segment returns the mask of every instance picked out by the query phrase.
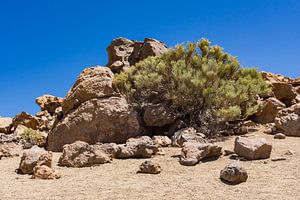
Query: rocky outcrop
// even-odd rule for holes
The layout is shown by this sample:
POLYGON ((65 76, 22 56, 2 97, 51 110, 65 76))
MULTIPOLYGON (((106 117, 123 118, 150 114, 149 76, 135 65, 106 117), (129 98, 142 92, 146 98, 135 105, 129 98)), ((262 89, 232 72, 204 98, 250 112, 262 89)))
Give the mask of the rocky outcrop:
POLYGON ((46 111, 50 114, 53 115, 55 112, 57 108, 62 106, 63 99, 62 98, 50 95, 43 95, 43 96, 36 98, 36 102, 39 106, 41 109, 41 111, 46 111))
POLYGON ((21 113, 17 115, 13 118, 12 127, 12 132, 16 129, 18 125, 22 125, 28 128, 30 128, 34 130, 38 130, 39 128, 39 122, 37 118, 25 112, 21 112, 21 113))
POLYGON ((191 142, 186 142, 183 144, 182 151, 180 159, 180 164, 188 166, 192 166, 195 165, 205 158, 216 157, 220 156, 222 152, 222 147, 219 146, 211 143, 201 143, 193 141, 189 141, 191 142))
POLYGON ((158 152, 158 145, 154 144, 153 140, 150 137, 146 136, 141 136, 143 137, 135 138, 131 138, 127 140, 126 144, 120 145, 119 146, 119 150, 116 157, 119 158, 150 158, 158 152))
POLYGON ((10 130, 10 128, 12 125, 12 120, 14 119, 10 118, 6 117, 7 118, 0 118, 0 133, 3 133, 8 134, 10 130))
POLYGON ((19 165, 19 169, 20 173, 27 174, 32 174, 33 172, 34 167, 40 165, 47 165, 45 166, 51 167, 52 157, 52 153, 43 149, 38 147, 39 146, 35 146, 30 149, 24 151, 19 165))
POLYGON ((118 148, 116 144, 97 145, 89 145, 88 143, 80 141, 77 141, 76 143, 64 145, 63 149, 63 153, 60 158, 58 163, 62 166, 73 167, 86 167, 95 165, 100 164, 108 163, 112 161, 112 160, 115 156, 118 150, 118 148))
POLYGON ((176 131, 172 137, 172 146, 177 147, 182 147, 185 142, 191 141, 195 141, 201 143, 206 143, 205 139, 205 135, 202 134, 197 132, 194 128, 190 127, 186 128, 184 128, 177 131, 176 131))
POLYGON ((159 163, 149 160, 150 161, 146 161, 141 164, 138 173, 142 173, 155 174, 159 174, 161 171, 161 165, 160 167, 159 163))
POLYGON ((282 103, 282 102, 275 98, 272 97, 267 99, 263 102, 262 108, 259 112, 255 114, 255 116, 253 120, 257 123, 261 123, 264 124, 269 123, 273 123, 278 113, 281 109, 285 108, 285 104, 282 103))
POLYGON ((275 124, 276 128, 282 131, 283 131, 286 136, 296 136, 300 137, 300 103, 298 103, 288 108, 281 110, 278 114, 275 120, 275 124))
POLYGON ((159 41, 154 39, 145 38, 143 42, 131 40, 124 38, 118 38, 113 40, 106 50, 108 54, 108 62, 107 66, 111 68, 114 73, 118 73, 123 70, 125 70, 136 63, 150 56, 155 56, 160 55, 167 51, 166 45, 159 41))
POLYGON ((142 130, 138 120, 138 116, 136 112, 132 111, 124 98, 116 97, 109 97, 111 98, 97 99, 91 99, 81 104, 77 109, 72 111, 49 133, 48 138, 47 148, 52 151, 62 151, 63 145, 73 143, 78 140, 86 142, 90 144, 94 144, 97 142, 108 143, 112 142, 117 143, 124 143, 129 138, 138 136, 142 130))
POLYGON ((87 68, 81 72, 75 83, 68 93, 64 99, 62 106, 64 113, 68 113, 70 110, 75 109, 88 100, 96 98, 102 98, 109 97, 113 96, 117 94, 114 90, 112 84, 113 78, 114 76, 110 69, 106 67, 97 66, 93 67, 87 68))
POLYGON ((264 159, 269 158, 272 150, 272 145, 269 143, 263 138, 254 139, 250 139, 242 137, 237 137, 235 141, 234 150, 234 152, 238 155, 243 157, 249 160, 262 159, 264 159))
POLYGON ((164 127, 162 126, 168 125, 172 123, 176 120, 176 117, 167 107, 160 104, 155 104, 157 105, 151 105, 144 107, 144 110, 143 119, 146 125, 149 126, 164 127))
POLYGON ((242 182, 246 182, 248 178, 248 175, 246 170, 242 167, 241 166, 238 162, 234 162, 228 165, 223 169, 222 169, 220 173, 220 177, 223 181, 228 182, 234 184, 238 184, 242 182))
POLYGON ((33 170, 33 174, 31 178, 34 179, 39 179, 50 180, 57 179, 61 178, 61 177, 60 173, 49 167, 45 165, 39 165, 35 166, 33 170))

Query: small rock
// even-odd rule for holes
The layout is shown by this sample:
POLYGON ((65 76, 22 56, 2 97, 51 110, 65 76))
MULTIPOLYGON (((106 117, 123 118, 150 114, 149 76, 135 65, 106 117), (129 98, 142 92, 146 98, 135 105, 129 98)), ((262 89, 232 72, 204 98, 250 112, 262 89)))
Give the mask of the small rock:
POLYGON ((166 147, 170 145, 171 145, 172 142, 170 138, 166 136, 153 136, 152 139, 154 143, 155 144, 156 144, 161 147, 166 147))
POLYGON ((237 184, 242 182, 246 182, 248 178, 248 175, 246 170, 242 167, 240 165, 238 162, 233 162, 225 167, 220 173, 220 178, 223 180, 233 184, 237 184))
POLYGON ((272 161, 282 161, 287 159, 284 157, 275 157, 270 160, 272 161))
POLYGON ((225 149, 224 152, 224 156, 226 156, 234 154, 234 151, 225 149))
POLYGON ((161 172, 161 168, 159 164, 150 160, 151 161, 146 161, 141 164, 140 167, 140 171, 139 169, 138 173, 144 173, 155 174, 159 174, 161 172))
POLYGON ((272 128, 268 128, 264 130, 263 133, 270 134, 272 134, 273 130, 272 132, 272 128))
POLYGON ((284 139, 287 137, 282 133, 278 133, 274 135, 274 139, 284 139))
POLYGON ((291 150, 288 150, 284 152, 284 155, 293 155, 295 153, 291 150))
POLYGON ((33 170, 33 174, 31 178, 34 179, 43 179, 48 180, 57 179, 61 178, 61 177, 60 173, 59 173, 53 169, 45 165, 37 165, 39 166, 35 166, 33 170))
POLYGON ((19 156, 21 154, 22 148, 21 146, 14 143, 7 143, 5 144, 0 144, 0 159, 2 159, 4 157, 12 157, 19 156))
POLYGON ((237 137, 235 141, 234 152, 240 156, 242 156, 249 160, 262 159, 264 159, 269 158, 272 150, 272 145, 267 142, 264 138, 252 139, 250 139, 242 137, 237 137))
POLYGON ((194 128, 190 127, 189 128, 185 128, 181 129, 174 133, 173 137, 172 138, 172 146, 177 147, 182 147, 184 143, 190 141, 194 141, 202 143, 206 143, 205 137, 206 136, 202 134, 197 132, 194 128))

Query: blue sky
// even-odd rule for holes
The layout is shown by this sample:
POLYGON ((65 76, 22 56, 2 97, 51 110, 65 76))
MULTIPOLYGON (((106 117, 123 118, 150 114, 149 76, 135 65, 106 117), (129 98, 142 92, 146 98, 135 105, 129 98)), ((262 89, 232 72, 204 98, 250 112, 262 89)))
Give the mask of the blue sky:
POLYGON ((6 1, 2 0, 0 6, 0 116, 13 116, 23 110, 33 114, 39 110, 35 103, 35 98, 47 93, 63 97, 74 82, 80 71, 87 67, 95 65, 104 65, 108 62, 105 49, 113 38, 124 37, 131 39, 141 40, 146 37, 152 37, 163 41, 169 46, 188 41, 196 41, 205 36, 214 44, 220 45, 228 52, 238 57, 243 66, 257 67, 261 70, 274 72, 294 77, 300 77, 300 0, 221 0, 209 1, 205 0, 185 1, 169 0, 135 1, 65 0, 51 0, 46 1, 34 0, 14 0, 6 1))

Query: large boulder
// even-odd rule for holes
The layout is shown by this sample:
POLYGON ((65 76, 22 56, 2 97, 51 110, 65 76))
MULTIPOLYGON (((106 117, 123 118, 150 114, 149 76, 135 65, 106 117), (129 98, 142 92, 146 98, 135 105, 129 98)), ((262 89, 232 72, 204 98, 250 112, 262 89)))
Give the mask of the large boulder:
POLYGON ((40 165, 47 165, 45 166, 51 167, 52 161, 52 153, 43 149, 38 147, 39 146, 35 146, 30 149, 24 151, 19 165, 19 169, 20 173, 27 174, 32 174, 33 172, 34 167, 40 165))
POLYGON ((40 107, 42 112, 43 111, 47 111, 52 115, 54 114, 57 108, 62 106, 63 98, 58 97, 50 95, 43 95, 43 96, 36 98, 36 102, 40 107))
POLYGON ((197 164, 198 163, 202 160, 206 158, 215 157, 219 157, 222 153, 222 147, 219 146, 215 144, 209 143, 201 143, 193 141, 189 141, 191 142, 185 142, 183 145, 180 160, 180 164, 188 166, 192 166, 197 164))
POLYGON ((118 38, 113 40, 106 50, 108 54, 108 62, 107 66, 111 68, 114 73, 119 73, 120 71, 125 70, 136 63, 150 56, 156 56, 161 54, 167 51, 166 45, 159 41, 153 39, 145 38, 143 42, 131 40, 124 38, 118 38))
POLYGON ((119 150, 117 153, 116 157, 119 158, 150 158, 158 152, 158 145, 154 143, 152 139, 150 137, 146 136, 141 136, 143 137, 135 138, 131 138, 127 140, 126 144, 120 145, 119 146, 119 150))
POLYGON ((300 103, 298 103, 288 108, 281 110, 278 114, 275 120, 275 124, 276 128, 283 131, 286 136, 296 136, 300 137, 300 103))
POLYGON ((220 173, 220 177, 223 181, 228 182, 233 184, 237 184, 242 182, 246 182, 247 178, 248 180, 248 175, 246 170, 242 167, 241 166, 238 162, 234 162, 228 165, 223 169, 222 169, 220 173))
POLYGON ((249 160, 262 159, 264 159, 269 158, 272 150, 272 145, 265 140, 267 139, 262 138, 254 139, 250 139, 243 137, 237 137, 235 140, 234 148, 234 152, 238 155, 243 157, 249 160))
POLYGON ((292 85, 295 86, 300 86, 300 77, 298 78, 297 78, 292 81, 292 85))
POLYGON ((264 124, 269 123, 273 123, 279 111, 280 110, 286 107, 282 102, 275 98, 272 97, 267 99, 263 102, 262 108, 255 116, 253 120, 257 123, 261 123, 264 124))
POLYGON ((176 118, 175 116, 167 107, 160 104, 156 104, 158 105, 150 105, 145 107, 144 110, 143 119, 146 125, 149 126, 164 127, 162 126, 168 125, 174 122, 176 118))
POLYGON ((76 143, 64 145, 63 149, 63 153, 60 158, 58 163, 62 166, 73 167, 86 167, 95 165, 100 164, 108 163, 112 161, 112 158, 114 158, 118 149, 117 145, 115 144, 95 145, 89 145, 88 143, 80 141, 77 141, 76 143))
POLYGON ((289 102, 295 99, 297 95, 295 90, 292 85, 287 83, 277 82, 272 84, 273 88, 273 91, 276 98, 281 101, 285 102, 289 102))
POLYGON ((62 106, 63 108, 63 112, 66 113, 73 109, 75 109, 83 103, 88 100, 95 98, 100 98, 109 97, 117 95, 117 94, 113 88, 112 83, 114 75, 110 69, 106 67, 97 66, 93 67, 87 68, 81 72, 75 83, 68 93, 64 99, 62 106))
POLYGON ((64 145, 73 143, 79 140, 92 144, 99 142, 106 143, 114 142, 115 143, 124 143, 128 138, 140 135, 142 129, 139 123, 137 112, 131 110, 125 99, 120 97, 109 97, 111 98, 97 99, 91 99, 81 104, 76 110, 72 110, 69 114, 64 117, 48 135, 48 139, 47 148, 52 151, 62 151, 64 145))
POLYGON ((12 123, 13 119, 11 118, 5 117, 7 118, 0 118, 0 133, 3 133, 8 134, 12 125, 12 123))

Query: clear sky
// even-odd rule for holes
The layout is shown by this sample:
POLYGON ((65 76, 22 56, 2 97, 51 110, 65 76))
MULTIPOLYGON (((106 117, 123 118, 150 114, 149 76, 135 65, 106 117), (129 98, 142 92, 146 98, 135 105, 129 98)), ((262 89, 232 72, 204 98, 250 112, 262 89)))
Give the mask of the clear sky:
POLYGON ((126 37, 130 39, 141 40, 145 37, 152 37, 163 41, 169 46, 188 41, 196 41, 203 37, 207 38, 214 44, 220 45, 228 52, 238 57, 243 66, 257 67, 261 70, 274 72, 294 77, 300 77, 300 1, 296 0, 216 0, 212 1, 204 0, 169 0, 134 1, 102 0, 50 0, 46 1, 36 0, 1 0, 0 6, 0 116, 13 116, 23 110, 33 114, 39 110, 35 103, 35 98, 47 93, 63 97, 74 82, 80 71, 87 67, 97 65, 105 65, 107 60, 106 48, 112 39, 119 37, 126 37))

